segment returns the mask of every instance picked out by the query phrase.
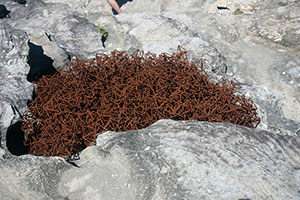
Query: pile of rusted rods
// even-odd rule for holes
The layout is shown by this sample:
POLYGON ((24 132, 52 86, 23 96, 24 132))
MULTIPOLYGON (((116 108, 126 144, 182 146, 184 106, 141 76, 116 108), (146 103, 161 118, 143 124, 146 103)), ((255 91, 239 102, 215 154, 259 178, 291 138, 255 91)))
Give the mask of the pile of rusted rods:
POLYGON ((22 126, 25 136, 25 145, 29 145, 29 153, 36 155, 51 156, 69 156, 81 150, 95 142, 96 136, 108 130, 116 131, 137 130, 148 126, 160 119, 189 120, 194 120, 214 122, 228 122, 254 128, 259 124, 260 119, 257 115, 255 106, 251 99, 235 94, 237 87, 233 82, 223 79, 216 83, 210 82, 205 72, 187 59, 187 52, 180 48, 174 55, 164 54, 158 55, 137 51, 130 55, 120 51, 113 51, 110 55, 99 54, 93 59, 87 61, 73 60, 71 65, 51 76, 45 76, 38 81, 36 89, 36 97, 29 105, 28 111, 24 115, 25 121, 22 126))

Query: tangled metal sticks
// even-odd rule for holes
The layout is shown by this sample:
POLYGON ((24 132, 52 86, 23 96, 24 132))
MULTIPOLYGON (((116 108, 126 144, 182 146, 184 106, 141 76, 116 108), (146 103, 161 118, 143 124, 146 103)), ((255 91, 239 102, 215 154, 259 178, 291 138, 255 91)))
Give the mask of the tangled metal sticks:
POLYGON ((120 51, 113 51, 110 55, 98 54, 94 59, 86 61, 78 60, 73 60, 71 65, 50 77, 45 76, 38 81, 36 89, 36 98, 29 105, 28 111, 24 115, 25 121, 22 126, 25 136, 25 145, 29 146, 29 153, 36 155, 53 156, 69 156, 94 143, 97 135, 108 130, 119 131, 134 130, 145 128, 160 119, 189 120, 194 120, 214 122, 228 122, 254 128, 259 124, 260 119, 257 115, 255 106, 251 99, 235 95, 237 87, 233 82, 223 79, 216 83, 210 82, 204 71, 188 61, 186 51, 179 47, 177 54, 170 55, 165 53, 158 55, 137 51, 130 55, 120 51))

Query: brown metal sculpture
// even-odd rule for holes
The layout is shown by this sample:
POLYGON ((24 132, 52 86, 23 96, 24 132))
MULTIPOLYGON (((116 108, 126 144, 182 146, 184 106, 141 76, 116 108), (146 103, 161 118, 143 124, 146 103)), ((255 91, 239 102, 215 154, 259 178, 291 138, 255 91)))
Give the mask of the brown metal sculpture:
POLYGON ((25 121, 22 126, 25 136, 25 145, 29 145, 29 153, 36 155, 51 156, 69 156, 95 143, 96 136, 108 130, 119 131, 135 130, 145 128, 160 119, 189 120, 194 120, 214 122, 227 122, 253 128, 259 124, 260 119, 257 115, 257 109, 251 99, 235 94, 238 85, 231 81, 223 79, 216 83, 210 82, 205 72, 187 59, 187 52, 180 47, 177 53, 170 55, 165 53, 158 55, 136 51, 131 56, 121 51, 113 51, 110 55, 99 54, 93 59, 86 61, 75 59, 71 65, 51 76, 43 76, 36 85, 36 98, 30 103, 27 111, 24 115, 25 121))

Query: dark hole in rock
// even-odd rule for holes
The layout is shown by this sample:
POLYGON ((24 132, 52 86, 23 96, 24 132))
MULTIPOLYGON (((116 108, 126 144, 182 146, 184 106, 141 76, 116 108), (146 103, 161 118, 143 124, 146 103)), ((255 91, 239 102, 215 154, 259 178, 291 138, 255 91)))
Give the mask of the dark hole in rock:
POLYGON ((9 13, 11 12, 8 10, 7 9, 3 4, 0 4, 0 19, 8 17, 10 17, 9 13))
POLYGON ((28 64, 30 65, 30 70, 27 76, 27 80, 30 82, 35 82, 39 79, 44 75, 53 75, 56 71, 56 70, 53 66, 53 60, 49 57, 45 55, 44 56, 44 52, 42 46, 36 45, 30 42, 28 44, 30 49, 29 54, 28 64))
POLYGON ((28 147, 24 146, 24 134, 21 130, 21 126, 22 122, 17 122, 8 128, 6 139, 6 143, 8 150, 11 154, 19 156, 21 155, 28 154, 28 147))
POLYGON ((216 7, 218 8, 216 9, 221 10, 230 10, 228 7, 221 5, 216 7))
POLYGON ((27 3, 26 0, 13 0, 16 2, 20 4, 26 4, 27 3))

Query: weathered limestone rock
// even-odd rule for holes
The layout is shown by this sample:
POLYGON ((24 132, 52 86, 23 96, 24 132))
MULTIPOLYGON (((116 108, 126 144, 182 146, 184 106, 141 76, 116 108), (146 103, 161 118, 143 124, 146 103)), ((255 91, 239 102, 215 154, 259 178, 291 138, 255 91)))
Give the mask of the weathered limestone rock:
POLYGON ((110 7, 106 1, 92 0, 87 1, 83 0, 70 1, 64 0, 28 0, 25 6, 10 0, 1 1, 11 12, 11 19, 0 19, 0 135, 1 139, 0 158, 0 199, 71 199, 137 199, 196 199, 300 199, 300 175, 300 140, 294 135, 300 126, 299 31, 299 1, 295 0, 274 1, 238 0, 219 1, 207 0, 174 0, 154 1, 146 0, 122 1, 124 14, 114 16, 110 7), (159 53, 166 51, 172 53, 180 44, 188 50, 192 61, 203 58, 204 66, 213 78, 221 76, 234 79, 243 84, 241 92, 252 98, 258 106, 262 117, 262 122, 258 130, 226 124, 188 121, 182 123, 163 119, 147 129, 122 133, 109 132, 98 136, 97 145, 83 150, 80 161, 74 161, 80 168, 74 167, 59 158, 47 158, 30 156, 8 157, 5 146, 5 135, 8 127, 20 119, 18 111, 22 113, 25 109, 27 100, 31 98, 32 85, 25 79, 30 67, 26 64, 28 53, 27 38, 45 47, 45 53, 61 66, 65 61, 66 56, 84 58, 92 57, 98 52, 109 52, 114 49, 125 50, 130 52, 138 48, 159 53), (110 33, 103 49, 101 41, 101 34, 95 25, 99 25, 110 33), (233 15, 234 9, 242 9, 243 14, 233 15), (219 10, 219 5, 229 8, 219 10), (11 30, 11 26, 23 31, 11 30), (261 131, 266 128, 272 132, 261 131))
POLYGON ((183 121, 161 120, 145 129, 125 132, 106 132, 97 137, 97 145, 89 147, 80 153, 80 160, 73 161, 78 167, 73 166, 60 158, 54 157, 49 158, 26 155, 18 157, 3 158, 0 149, 0 200, 62 199, 77 200, 118 200, 122 199, 131 200, 184 199, 195 200, 202 199, 206 200, 225 199, 286 199, 297 200, 300 196, 300 171, 299 166, 300 138, 296 136, 283 136, 275 133, 223 123, 214 123, 191 121, 183 121))
POLYGON ((58 200, 65 200, 57 194, 57 185, 59 181, 61 175, 65 170, 69 169, 71 165, 67 163, 62 159, 53 157, 49 158, 41 157, 36 157, 29 155, 24 156, 7 158, 3 159, 1 155, 0 160, 0 200, 7 200, 51 200, 53 199, 58 200))
POLYGON ((58 70, 64 67, 65 65, 70 63, 68 56, 65 51, 58 46, 57 43, 53 42, 47 37, 46 33, 41 32, 34 35, 30 36, 30 42, 31 42, 36 45, 41 46, 44 52, 44 55, 46 55, 52 59, 53 61, 53 67, 58 70))
POLYGON ((27 37, 24 32, 15 30, 10 27, 5 21, 0 21, 0 90, 0 147, 5 148, 6 143, 5 138, 6 132, 8 127, 19 120, 20 120, 20 114, 26 110, 27 106, 27 101, 31 99, 33 89, 33 85, 26 80, 29 69, 29 65, 26 63, 28 54, 29 48, 27 43, 28 41, 27 37))
POLYGON ((29 53, 28 38, 24 31, 12 29, 5 21, 1 20, 0 23, 0 106, 0 200, 44 199, 63 199, 56 195, 56 187, 60 173, 71 166, 61 159, 53 158, 41 158, 30 156, 15 157, 8 154, 6 143, 7 128, 16 122, 21 120, 20 115, 27 109, 27 101, 32 98, 33 84, 27 81, 27 76, 30 67, 27 63, 27 57, 29 53))
MULTIPOLYGON (((71 57, 75 56, 82 59, 86 59, 92 57, 102 49, 103 49, 101 41, 101 33, 97 27, 79 14, 71 9, 68 5, 51 3, 47 4, 40 0, 29 0, 25 6, 17 4, 7 0, 4 0, 8 8, 11 9, 11 18, 6 21, 15 28, 22 30, 27 32, 29 38, 41 33, 45 33, 49 37, 50 41, 54 42, 71 57)), ((50 53, 48 56, 51 57, 50 53)))
POLYGON ((281 134, 296 135, 300 136, 299 123, 284 117, 283 112, 279 104, 282 99, 281 95, 277 95, 270 91, 268 87, 262 85, 254 86, 249 86, 243 85, 241 91, 249 97, 250 97, 255 101, 258 106, 258 115, 261 117, 262 121, 259 126, 259 128, 265 129, 275 133, 281 134))
POLYGON ((101 15, 105 14, 108 15, 112 15, 112 10, 111 6, 106 2, 108 1, 99 1, 95 0, 81 1, 82 0, 77 1, 59 0, 42 0, 46 3, 60 3, 68 5, 73 9, 80 13, 86 17, 92 15, 101 15))
POLYGON ((84 199, 94 200, 110 199, 115 200, 122 199, 133 200, 154 199, 188 199, 192 200, 207 199, 300 199, 300 172, 299 168, 300 138, 293 136, 283 136, 264 131, 237 126, 229 124, 188 121, 177 122, 170 120, 161 120, 145 129, 120 133, 107 132, 97 137, 97 147, 93 146, 86 149, 80 155, 81 159, 75 162, 80 168, 73 168, 63 173, 58 189, 60 195, 71 200, 84 199))
POLYGON ((261 38, 274 44, 277 44, 290 49, 293 49, 299 52, 300 50, 300 14, 299 12, 300 2, 296 0, 289 0, 285 1, 270 1, 270 4, 266 4, 261 2, 257 2, 253 5, 253 9, 257 14, 253 16, 253 20, 250 29, 254 34, 261 38))
POLYGON ((195 62, 201 58, 203 60, 204 68, 209 72, 220 72, 221 74, 225 74, 227 70, 226 62, 224 57, 212 46, 208 42, 204 40, 196 33, 189 30, 189 27, 175 19, 169 17, 148 15, 149 14, 140 13, 138 14, 128 14, 121 15, 117 17, 119 24, 122 24, 123 31, 128 35, 135 38, 138 42, 137 48, 152 52, 158 54, 165 52, 174 52, 179 44, 188 50, 190 54, 190 60, 195 62))

